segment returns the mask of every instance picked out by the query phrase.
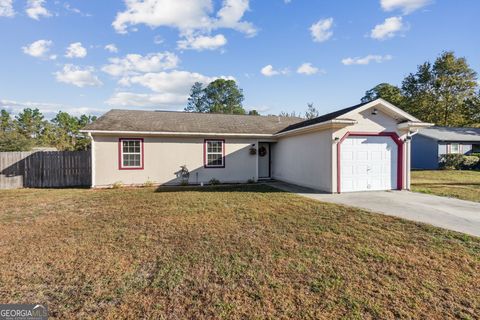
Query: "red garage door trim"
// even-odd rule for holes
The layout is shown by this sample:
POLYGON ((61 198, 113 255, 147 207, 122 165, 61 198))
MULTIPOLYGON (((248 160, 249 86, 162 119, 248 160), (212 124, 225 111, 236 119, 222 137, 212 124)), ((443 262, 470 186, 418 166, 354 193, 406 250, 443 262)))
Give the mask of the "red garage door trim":
POLYGON ((386 136, 391 138, 396 144, 398 149, 397 156, 397 189, 402 191, 403 187, 403 168, 404 158, 403 145, 404 143, 395 132, 381 132, 377 133, 365 132, 347 132, 339 141, 337 144, 337 192, 341 194, 341 145, 343 141, 347 138, 351 136, 386 136))

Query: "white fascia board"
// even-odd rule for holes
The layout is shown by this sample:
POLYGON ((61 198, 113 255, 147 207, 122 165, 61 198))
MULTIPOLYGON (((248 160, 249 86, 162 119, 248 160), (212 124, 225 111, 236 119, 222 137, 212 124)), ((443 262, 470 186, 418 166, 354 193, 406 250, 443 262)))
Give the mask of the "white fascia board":
POLYGON ((295 129, 280 133, 275 134, 274 136, 277 137, 281 137, 291 135, 301 134, 307 132, 318 130, 320 130, 337 127, 341 128, 347 126, 356 124, 357 122, 356 120, 346 119, 335 119, 327 121, 308 126, 295 129))
POLYGON ((380 105, 380 106, 393 113, 404 118, 405 119, 412 122, 421 122, 420 120, 414 117, 408 113, 399 108, 387 101, 381 98, 372 101, 368 103, 363 106, 353 110, 344 115, 345 116, 352 113, 359 113, 372 107, 380 105))
POLYGON ((420 122, 411 121, 407 121, 409 122, 400 123, 398 126, 399 129, 407 129, 414 128, 412 129, 425 128, 430 127, 434 125, 433 123, 420 122))
POLYGON ((171 132, 149 131, 129 131, 107 130, 79 130, 83 133, 88 133, 94 135, 128 135, 151 136, 172 136, 177 137, 181 136, 190 137, 232 137, 255 138, 272 138, 275 136, 271 134, 260 134, 238 133, 212 133, 190 132, 171 132))

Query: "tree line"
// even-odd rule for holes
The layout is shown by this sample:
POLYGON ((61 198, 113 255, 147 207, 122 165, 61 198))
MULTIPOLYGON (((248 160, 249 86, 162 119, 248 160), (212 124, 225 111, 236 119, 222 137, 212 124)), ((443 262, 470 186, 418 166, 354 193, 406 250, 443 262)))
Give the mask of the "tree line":
POLYGON ((84 115, 77 117, 61 111, 52 119, 48 121, 38 109, 26 108, 14 117, 5 109, 0 110, 0 152, 15 151, 28 151, 34 148, 49 147, 54 147, 58 150, 63 151, 70 151, 87 150, 90 146, 90 141, 87 135, 79 132, 84 126, 96 120, 96 116, 84 115))
POLYGON ((480 88, 476 73, 469 65, 465 58, 455 56, 454 52, 449 51, 443 53, 432 63, 427 61, 417 67, 417 71, 406 76, 399 87, 388 83, 382 83, 367 91, 361 101, 366 102, 379 98, 383 98, 423 121, 433 123, 440 126, 480 127, 480 88))

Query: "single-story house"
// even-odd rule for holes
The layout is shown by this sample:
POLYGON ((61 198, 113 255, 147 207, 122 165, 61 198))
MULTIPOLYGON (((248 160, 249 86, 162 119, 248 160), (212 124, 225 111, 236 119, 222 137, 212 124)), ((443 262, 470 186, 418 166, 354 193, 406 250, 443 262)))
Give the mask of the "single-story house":
POLYGON ((92 138, 92 187, 106 187, 116 183, 128 185, 141 185, 147 182, 157 184, 178 184, 182 181, 179 175, 180 167, 185 165, 190 173, 188 182, 193 184, 208 183, 212 178, 224 183, 242 183, 251 180, 274 179, 332 193, 374 190, 410 189, 410 134, 418 129, 430 125, 421 121, 382 99, 377 99, 308 120, 291 117, 212 114, 160 111, 111 110, 84 129, 92 138))
POLYGON ((480 153, 480 128, 442 127, 438 126, 420 129, 418 133, 412 139, 412 168, 417 169, 438 169, 440 156, 446 154, 463 154, 467 155, 471 153, 480 153))

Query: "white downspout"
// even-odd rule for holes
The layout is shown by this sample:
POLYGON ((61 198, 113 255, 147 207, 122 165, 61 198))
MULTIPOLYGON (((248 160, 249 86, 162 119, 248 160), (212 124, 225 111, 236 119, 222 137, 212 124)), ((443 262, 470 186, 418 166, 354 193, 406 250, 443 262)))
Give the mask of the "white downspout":
POLYGON ((407 139, 406 151, 407 155, 406 160, 407 158, 407 166, 406 179, 406 183, 405 187, 407 190, 411 190, 411 143, 412 139, 410 139, 419 132, 417 129, 416 131, 410 132, 406 135, 409 139, 407 139))
POLYGON ((91 133, 89 131, 88 136, 90 137, 91 143, 91 188, 95 188, 96 170, 96 163, 95 158, 96 160, 95 153, 95 148, 94 139, 91 133))

